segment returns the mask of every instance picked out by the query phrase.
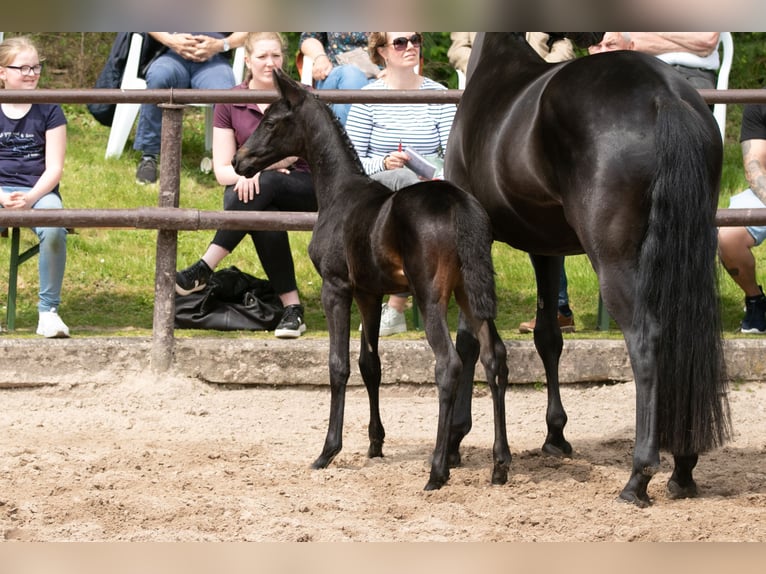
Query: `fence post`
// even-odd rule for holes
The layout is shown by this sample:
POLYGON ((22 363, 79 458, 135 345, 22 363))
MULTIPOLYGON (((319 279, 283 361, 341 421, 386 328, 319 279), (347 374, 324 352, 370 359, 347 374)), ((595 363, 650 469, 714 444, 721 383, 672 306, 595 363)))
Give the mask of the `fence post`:
MULTIPOLYGON (((169 371, 174 352, 175 279, 178 231, 174 230, 158 229, 156 252, 155 291, 151 361, 152 370, 157 373, 163 373, 169 371)), ((162 122, 159 185, 159 207, 179 207, 182 133, 182 124, 184 105, 170 104, 158 104, 162 111, 162 122)))

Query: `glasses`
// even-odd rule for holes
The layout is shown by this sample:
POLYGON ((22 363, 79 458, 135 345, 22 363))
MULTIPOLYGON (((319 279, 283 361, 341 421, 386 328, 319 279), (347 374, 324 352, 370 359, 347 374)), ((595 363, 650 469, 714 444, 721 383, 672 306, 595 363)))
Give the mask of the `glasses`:
POLYGON ((393 46, 396 51, 403 51, 407 48, 408 42, 412 44, 416 49, 420 46, 422 42, 422 36, 417 33, 409 37, 398 37, 392 40, 390 44, 393 46))
POLYGON ((36 75, 40 75, 42 70, 42 64, 38 64, 33 66, 26 65, 18 66, 8 65, 3 67, 18 70, 22 75, 27 76, 36 75))

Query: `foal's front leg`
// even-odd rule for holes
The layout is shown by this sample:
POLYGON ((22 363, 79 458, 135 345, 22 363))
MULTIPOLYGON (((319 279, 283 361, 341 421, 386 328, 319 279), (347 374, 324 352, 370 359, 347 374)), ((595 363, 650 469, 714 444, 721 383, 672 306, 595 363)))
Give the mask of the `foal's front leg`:
POLYGON ((351 293, 349 289, 342 286, 334 285, 329 281, 325 281, 322 287, 321 298, 327 321, 329 336, 329 368, 331 395, 331 401, 329 422, 327 434, 322 452, 312 465, 313 469, 326 468, 342 448, 342 435, 344 416, 346 387, 350 372, 349 349, 351 293))

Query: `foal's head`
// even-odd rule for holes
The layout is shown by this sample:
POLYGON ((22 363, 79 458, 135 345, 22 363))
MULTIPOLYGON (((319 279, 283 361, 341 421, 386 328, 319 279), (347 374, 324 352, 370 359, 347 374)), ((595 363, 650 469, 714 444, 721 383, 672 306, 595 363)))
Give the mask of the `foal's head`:
POLYGON ((302 110, 310 94, 280 70, 276 69, 273 72, 275 85, 281 97, 270 105, 258 127, 235 154, 232 164, 237 173, 246 177, 251 177, 266 167, 288 156, 306 157, 310 140, 307 133, 309 127, 302 110))

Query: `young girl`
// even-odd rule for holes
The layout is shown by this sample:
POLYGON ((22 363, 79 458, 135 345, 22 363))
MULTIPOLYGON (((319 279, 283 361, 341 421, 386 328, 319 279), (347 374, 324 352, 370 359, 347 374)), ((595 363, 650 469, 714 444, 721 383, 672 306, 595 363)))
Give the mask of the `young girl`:
MULTIPOLYGON (((1 103, 0 108, 0 207, 7 209, 62 209, 59 185, 63 170, 66 144, 66 120, 59 104, 1 103)), ((58 311, 66 261, 66 228, 37 227, 33 229, 38 236, 40 244, 39 261, 39 320, 36 333, 49 338, 69 337, 69 329, 59 316, 58 311)), ((37 88, 42 68, 42 61, 33 43, 26 37, 14 37, 0 43, 0 88, 17 90, 31 90, 37 88)))
MULTIPOLYGON (((241 211, 317 211, 317 206, 313 185, 307 163, 295 157, 285 159, 250 178, 237 175, 231 163, 234 154, 261 122, 268 104, 247 103, 243 104, 219 104, 215 106, 213 130, 213 168, 218 182, 224 186, 224 210, 241 211)), ((278 338, 298 338, 305 331, 304 312, 299 297, 287 231, 259 231, 219 230, 201 259, 189 267, 176 273, 176 292, 183 296, 204 288, 215 268, 240 242, 249 232, 267 277, 278 294, 284 307, 283 317, 274 332, 278 338)), ((273 32, 253 32, 248 35, 245 44, 245 61, 249 78, 233 89, 274 90, 272 70, 282 67, 285 43, 279 33, 273 32)))

